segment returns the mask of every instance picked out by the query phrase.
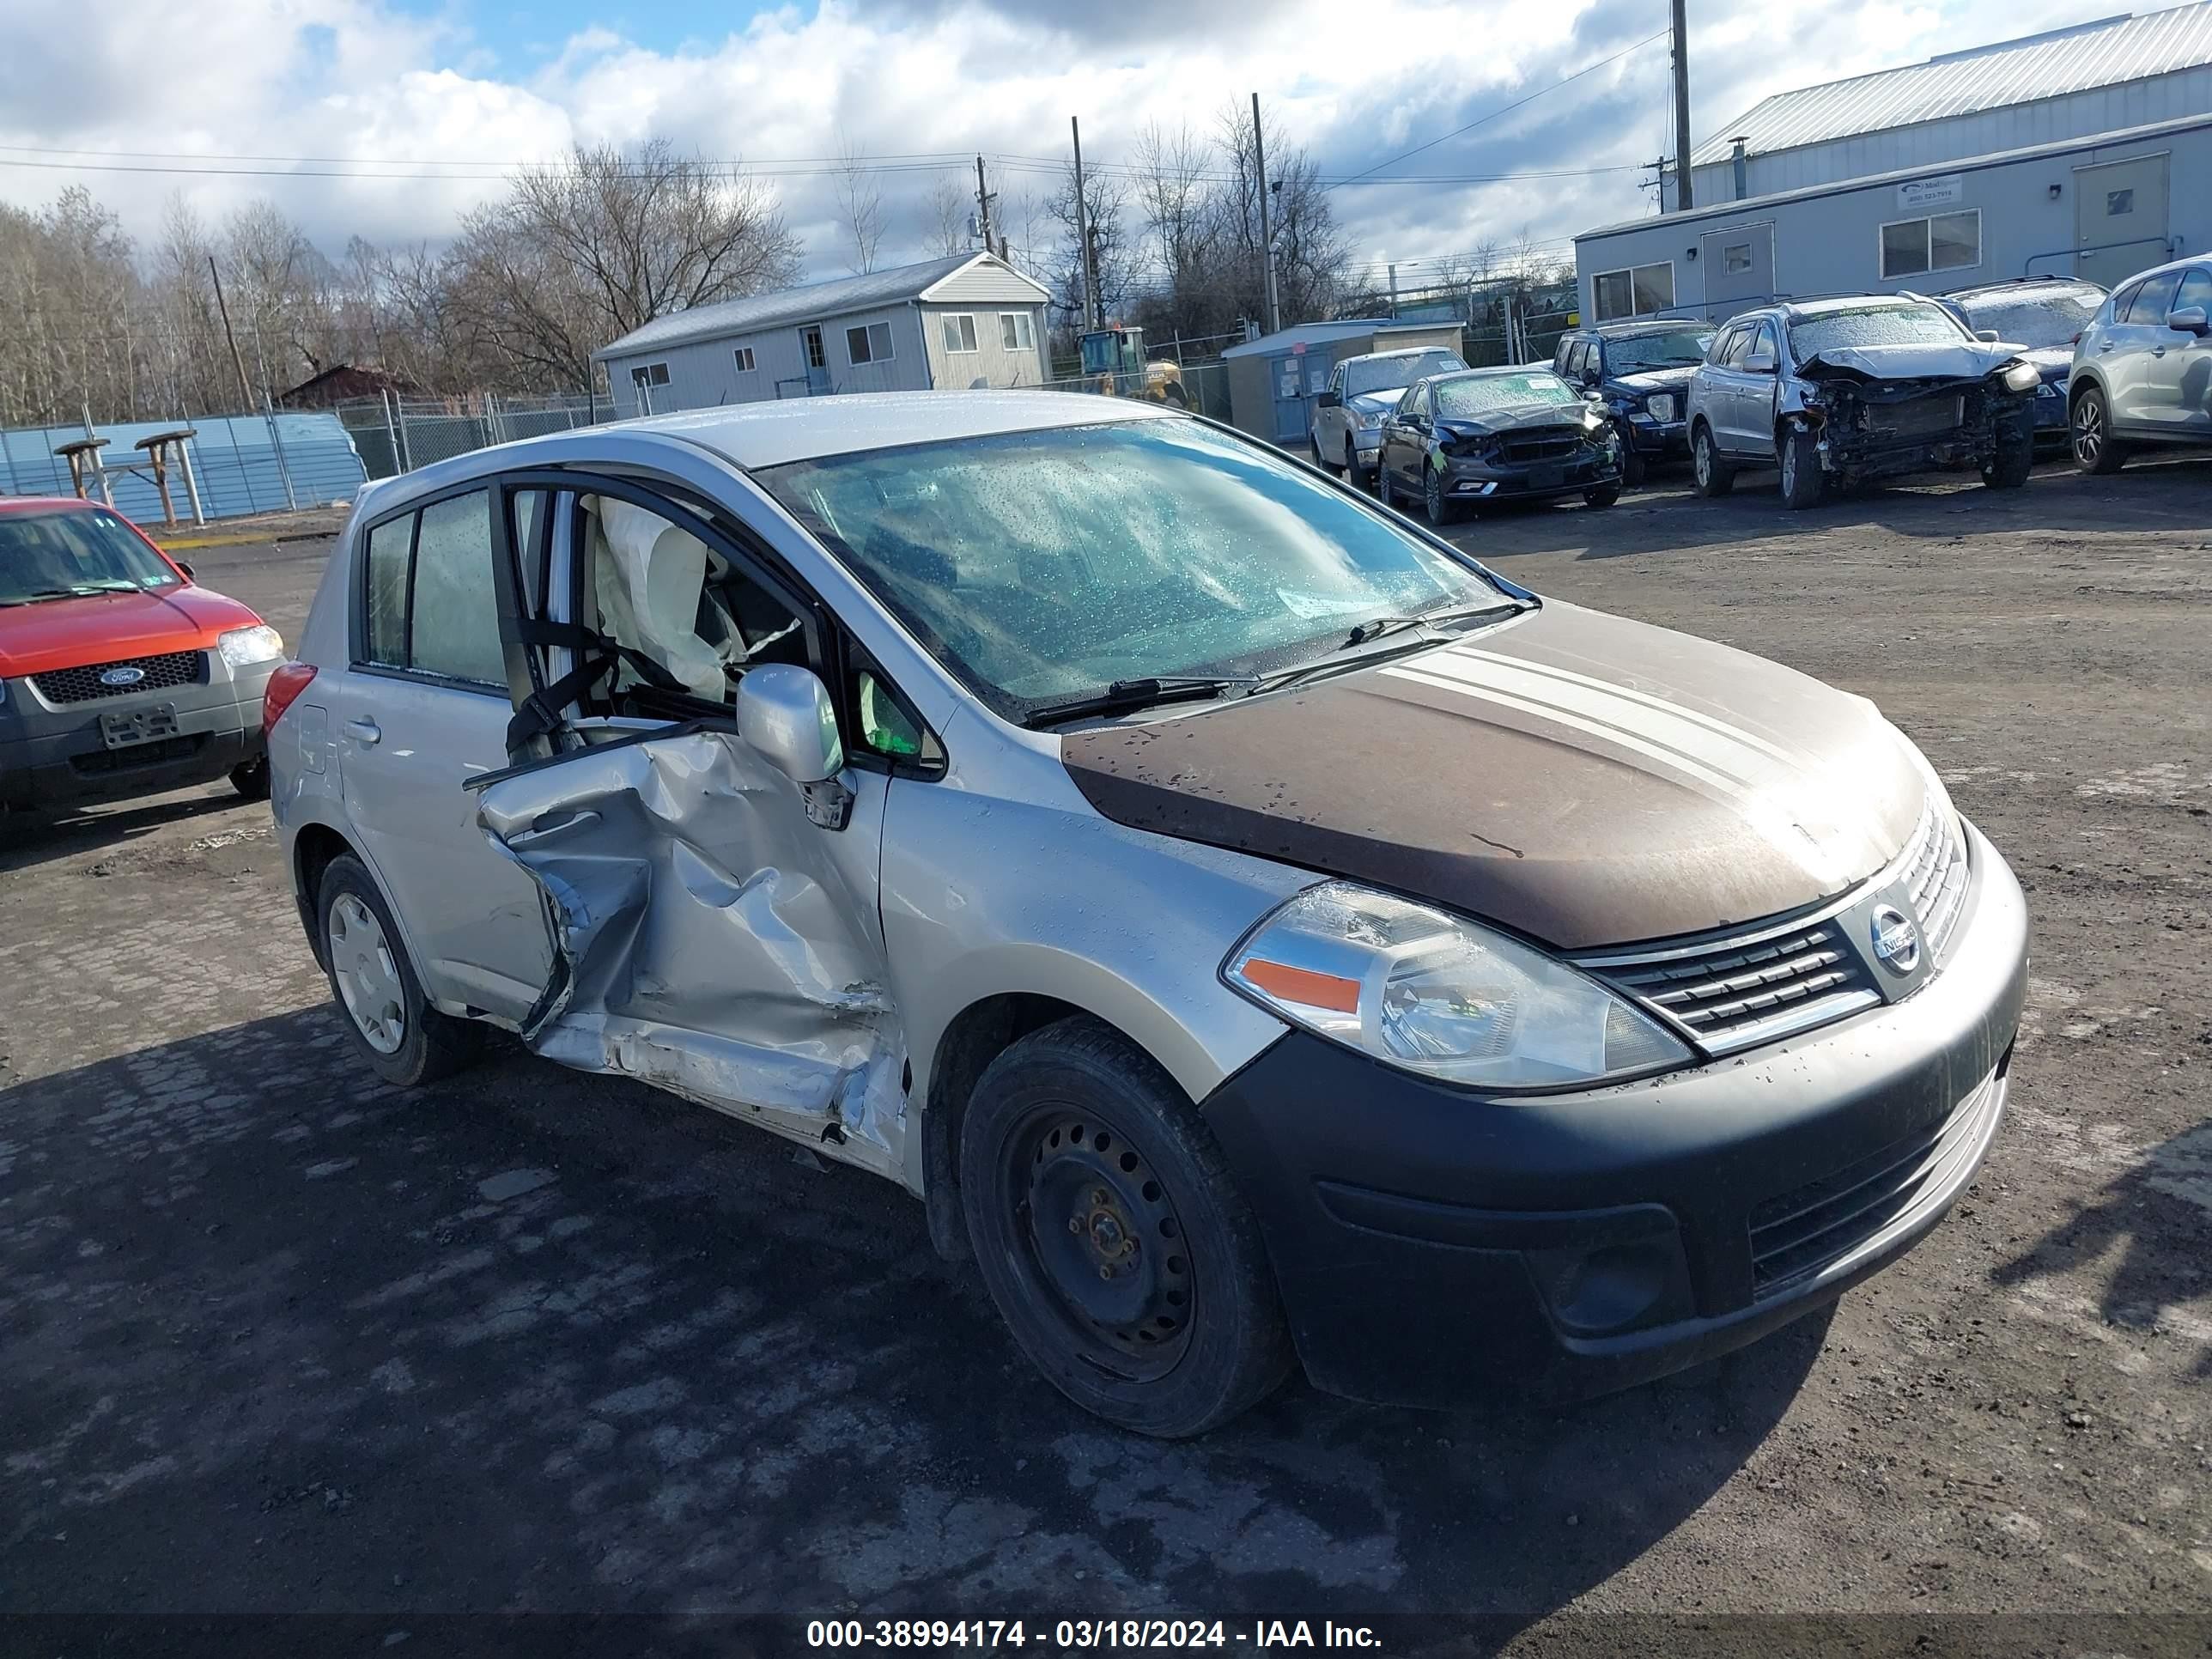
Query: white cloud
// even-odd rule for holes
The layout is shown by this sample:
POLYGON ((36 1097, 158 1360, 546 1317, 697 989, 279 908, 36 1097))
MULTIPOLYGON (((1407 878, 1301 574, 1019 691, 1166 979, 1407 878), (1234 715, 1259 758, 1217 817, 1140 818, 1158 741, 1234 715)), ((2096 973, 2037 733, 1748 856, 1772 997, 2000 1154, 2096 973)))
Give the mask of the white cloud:
MULTIPOLYGON (((654 50, 604 27, 495 54, 453 15, 425 21, 372 0, 144 0, 87 9, 58 30, 38 0, 0 0, 15 53, 0 73, 0 144, 209 155, 321 156, 447 165, 430 178, 204 177, 0 166, 0 196, 32 204, 81 180, 147 234, 173 188, 214 211, 258 193, 271 195, 332 252, 356 231, 382 241, 447 236, 464 209, 500 188, 486 165, 556 155, 573 140, 629 144, 654 135, 713 157, 830 157, 846 139, 879 157, 939 152, 1056 158, 1066 152, 1069 114, 1083 118, 1087 160, 1123 161, 1146 122, 1210 126, 1223 105, 1257 89, 1284 128, 1332 173, 1350 173, 1474 119, 1653 31, 1664 12, 1626 0, 1361 0, 1207 5, 1157 0, 1080 10, 1040 0, 866 7, 836 0, 762 14, 724 36, 654 50), (502 79, 494 64, 538 64, 502 79)), ((1662 41, 1392 171, 1440 174, 1619 168, 1489 185, 1346 185, 1334 198, 1364 258, 1418 258, 1519 238, 1554 239, 1646 208, 1634 168, 1667 147, 1670 104, 1662 41)), ((1888 0, 1828 10, 1703 0, 1692 16, 1693 127, 1702 139, 1765 94, 2097 15, 2102 0, 1888 0)), ((781 176, 775 183, 818 272, 842 270, 826 177, 781 176)), ((921 201, 937 175, 899 171, 880 180, 892 228, 884 258, 917 252, 921 201)), ((1050 177, 1010 168, 999 181, 1009 193, 1049 191, 1050 177)))

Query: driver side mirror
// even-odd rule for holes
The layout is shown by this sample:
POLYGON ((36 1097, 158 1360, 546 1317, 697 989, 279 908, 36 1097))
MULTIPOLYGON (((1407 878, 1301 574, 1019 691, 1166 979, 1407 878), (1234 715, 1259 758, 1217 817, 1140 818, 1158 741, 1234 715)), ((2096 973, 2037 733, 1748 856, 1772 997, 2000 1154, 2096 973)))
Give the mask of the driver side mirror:
POLYGON ((1339 408, 1342 406, 1343 400, 1341 393, 1334 388, 1326 388, 1318 394, 1317 405, 1322 408, 1339 408))
POLYGON ((1979 342, 1986 343, 1996 343, 2000 342, 2001 337, 1997 331, 1987 329, 1975 331, 1975 338, 1979 342))
POLYGON ((763 664, 747 671, 738 683, 735 712, 739 735, 767 762, 801 787, 822 783, 836 776, 844 768, 844 756, 833 704, 826 686, 811 669, 787 664, 763 664))
POLYGON ((1595 386, 1584 390, 1582 394, 1584 400, 1595 404, 1604 404, 1605 398, 1603 392, 1595 386))
POLYGON ((182 560, 173 560, 173 564, 188 582, 196 580, 196 574, 191 563, 182 560))
POLYGON ((2212 331, 2212 325, 2208 325, 2207 309, 2199 304, 2177 308, 2169 313, 2166 324, 2171 330, 2202 336, 2212 331))
POLYGON ((1773 374, 1778 367, 1775 352, 1762 347, 1751 352, 1743 359, 1742 367, 1746 372, 1755 374, 1773 374))

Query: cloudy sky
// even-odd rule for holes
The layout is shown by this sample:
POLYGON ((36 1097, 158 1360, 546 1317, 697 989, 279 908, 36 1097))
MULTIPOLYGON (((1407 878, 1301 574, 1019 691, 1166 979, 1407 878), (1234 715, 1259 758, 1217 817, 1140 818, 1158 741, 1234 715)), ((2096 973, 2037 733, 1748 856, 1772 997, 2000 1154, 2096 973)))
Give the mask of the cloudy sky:
MULTIPOLYGON (((1225 101, 1256 92, 1288 134, 1314 154, 1362 261, 1413 263, 1525 238, 1562 252, 1573 232, 1650 210, 1646 164, 1665 146, 1669 106, 1665 0, 882 0, 720 9, 656 0, 110 0, 59 15, 49 0, 0 0, 12 52, 0 69, 0 196, 33 206, 82 181, 149 238, 166 197, 180 189, 211 215, 258 192, 276 198, 333 255, 353 232, 385 242, 444 237, 466 206, 499 191, 501 170, 580 142, 629 145, 659 135, 701 156, 752 162, 772 179, 815 276, 847 268, 824 161, 848 145, 876 159, 889 229, 878 263, 921 253, 930 187, 981 150, 1009 198, 1044 197, 1079 115, 1087 163, 1124 164, 1146 123, 1209 126, 1225 101), (1525 99, 1528 101, 1361 180, 1352 177, 1525 99)), ((1700 143, 1765 94, 2109 14, 2111 0, 1877 0, 1826 7, 1691 0, 1692 130, 1700 143)))

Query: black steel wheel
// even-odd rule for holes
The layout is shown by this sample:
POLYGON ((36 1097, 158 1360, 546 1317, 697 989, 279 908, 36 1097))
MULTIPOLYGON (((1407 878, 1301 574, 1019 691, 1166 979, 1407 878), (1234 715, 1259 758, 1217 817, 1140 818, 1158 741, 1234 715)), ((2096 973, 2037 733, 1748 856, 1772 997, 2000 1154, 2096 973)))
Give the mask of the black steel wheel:
POLYGON ((1076 1403, 1124 1427, 1169 1438, 1199 1433, 1242 1412, 1278 1385, 1291 1364, 1287 1333, 1257 1227, 1204 1122, 1156 1062, 1101 1022, 1076 1017, 1030 1033, 1000 1054, 979 1081, 959 1136, 960 1192, 978 1267, 1015 1340, 1045 1376, 1076 1403))

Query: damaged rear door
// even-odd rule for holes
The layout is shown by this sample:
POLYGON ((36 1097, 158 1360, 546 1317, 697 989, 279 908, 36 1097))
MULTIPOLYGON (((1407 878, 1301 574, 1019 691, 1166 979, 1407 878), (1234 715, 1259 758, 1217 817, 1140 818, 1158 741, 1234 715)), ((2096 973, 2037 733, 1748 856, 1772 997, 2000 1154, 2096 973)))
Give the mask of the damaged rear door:
MULTIPOLYGON (((496 850, 526 872, 542 893, 552 970, 521 1029, 534 1051, 584 1070, 628 1075, 806 1140, 835 1143, 848 1160, 894 1170, 904 1051, 887 988, 877 889, 886 775, 825 760, 830 776, 802 785, 739 728, 744 678, 773 665, 759 684, 819 684, 834 633, 820 605, 707 508, 624 480, 528 475, 508 488, 558 487, 552 556, 538 593, 514 580, 503 591, 515 718, 507 737, 514 765, 477 784, 477 822, 496 850)), ((838 740, 825 714, 824 753, 838 740)))

